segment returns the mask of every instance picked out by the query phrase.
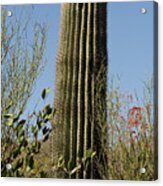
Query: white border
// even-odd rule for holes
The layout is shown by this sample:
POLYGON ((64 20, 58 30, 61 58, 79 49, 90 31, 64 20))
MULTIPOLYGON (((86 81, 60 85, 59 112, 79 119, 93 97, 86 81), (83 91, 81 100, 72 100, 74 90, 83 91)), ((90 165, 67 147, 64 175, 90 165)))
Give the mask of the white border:
MULTIPOLYGON (((0 185, 3 186, 30 186, 36 186, 36 184, 40 186, 70 186, 78 185, 79 186, 100 186, 113 185, 117 186, 122 185, 140 185, 144 186, 148 184, 151 185, 163 185, 163 159, 162 161, 163 153, 163 146, 162 148, 163 140, 163 113, 161 116, 161 112, 163 112, 163 52, 160 51, 163 50, 163 38, 161 34, 162 32, 163 34, 163 0, 156 0, 159 4, 159 180, 150 182, 146 182, 126 181, 112 181, 80 180, 66 180, 46 179, 31 179, 21 178, 23 179, 17 178, 0 178, 0 185)), ((89 1, 83 0, 55 0, 57 1, 52 0, 48 0, 47 2, 44 0, 38 0, 40 1, 34 0, 1 0, 1 4, 41 4, 50 3, 71 2, 87 2, 89 1)), ((101 2, 103 1, 101 0, 93 0, 89 2, 101 2)), ((122 2, 127 0, 118 0, 118 2, 122 2)), ((116 0, 112 0, 109 2, 117 2, 116 0)), ((131 2, 135 1, 136 0, 132 0, 131 2)))
MULTIPOLYGON (((56 1, 52 0, 47 0, 49 1, 41 0, 27 0, 29 1, 25 0, 1 0, 1 4, 6 4, 4 5, 9 4, 47 4, 54 3, 69 2, 108 2, 107 0, 54 0, 56 1)), ((126 0, 109 0, 109 2, 138 2, 138 1, 141 2, 142 0, 128 0, 130 1, 126 0)), ((151 0, 143 0, 145 1, 153 1, 151 0)))

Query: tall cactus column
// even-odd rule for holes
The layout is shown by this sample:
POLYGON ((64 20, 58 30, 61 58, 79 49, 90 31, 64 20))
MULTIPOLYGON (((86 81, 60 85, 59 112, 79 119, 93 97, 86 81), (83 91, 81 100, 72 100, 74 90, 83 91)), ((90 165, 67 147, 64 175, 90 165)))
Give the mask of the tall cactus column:
MULTIPOLYGON (((56 86, 55 101, 56 115, 53 124, 53 141, 54 163, 57 164, 59 156, 63 155, 65 164, 67 167, 71 162, 71 167, 74 168, 79 165, 82 167, 76 173, 71 176, 71 178, 86 178, 103 179, 107 178, 107 161, 105 147, 107 140, 106 104, 107 60, 106 33, 106 3, 80 3, 78 4, 63 4, 61 12, 62 13, 61 17, 60 36, 57 59, 56 60, 56 86), (84 166, 83 160, 87 155, 88 150, 91 150, 97 153, 91 160, 87 167, 84 166)), ((58 177, 67 177, 62 174, 57 174, 58 177)))

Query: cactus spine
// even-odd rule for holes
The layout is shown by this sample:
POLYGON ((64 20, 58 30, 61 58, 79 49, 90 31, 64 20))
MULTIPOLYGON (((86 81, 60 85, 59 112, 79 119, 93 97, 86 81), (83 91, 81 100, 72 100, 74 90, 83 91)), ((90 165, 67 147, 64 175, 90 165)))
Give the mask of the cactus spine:
MULTIPOLYGON (((55 106, 57 111, 53 125, 54 130, 53 141, 54 163, 57 163, 58 158, 62 154, 64 158, 65 166, 68 166, 69 162, 71 162, 72 169, 80 164, 81 166, 80 170, 71 176, 71 178, 104 179, 107 177, 107 160, 105 150, 105 146, 107 141, 106 106, 107 59, 106 36, 106 3, 77 3, 75 4, 71 3, 69 4, 62 4, 62 10, 59 45, 57 58, 56 77, 56 83, 55 106), (90 148, 97 153, 86 168, 82 162, 82 160, 87 156, 87 152, 90 148)), ((58 174, 57 177, 67 177, 66 175, 58 174)))

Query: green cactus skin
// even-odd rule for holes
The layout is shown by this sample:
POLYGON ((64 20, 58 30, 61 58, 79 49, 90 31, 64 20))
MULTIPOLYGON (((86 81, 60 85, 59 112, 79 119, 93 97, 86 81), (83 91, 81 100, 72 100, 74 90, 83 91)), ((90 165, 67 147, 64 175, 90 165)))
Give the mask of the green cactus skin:
POLYGON ((52 136, 53 143, 52 148, 54 163, 55 165, 60 155, 63 155, 64 160, 66 167, 70 161, 73 168, 81 164, 81 169, 77 172, 69 177, 61 173, 58 173, 54 176, 61 178, 107 179, 108 170, 107 169, 107 159, 105 150, 105 146, 107 142, 106 102, 107 76, 107 49, 106 42, 107 44, 106 31, 106 3, 70 3, 62 5, 58 54, 56 62, 56 84, 55 101, 54 105, 57 111, 53 124, 53 138, 52 136), (81 162, 86 156, 88 149, 91 149, 97 153, 91 160, 86 169, 81 162))

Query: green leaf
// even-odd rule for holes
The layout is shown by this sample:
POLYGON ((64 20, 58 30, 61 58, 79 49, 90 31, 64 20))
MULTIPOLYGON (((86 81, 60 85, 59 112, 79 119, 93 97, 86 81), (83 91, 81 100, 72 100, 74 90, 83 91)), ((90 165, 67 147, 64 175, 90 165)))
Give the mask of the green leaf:
POLYGON ((8 110, 12 105, 12 103, 11 100, 5 109, 8 110))
POLYGON ((34 163, 34 159, 33 155, 29 155, 27 156, 26 157, 26 161, 27 167, 30 167, 28 168, 29 170, 33 169, 34 163))
POLYGON ((31 168, 28 166, 27 165, 26 172, 30 172, 31 168))
POLYGON ((24 136, 23 135, 19 137, 19 141, 22 142, 24 141, 24 136))
POLYGON ((13 114, 11 114, 7 113, 9 114, 4 114, 4 116, 7 120, 8 119, 13 117, 13 114))
POLYGON ((92 151, 91 158, 93 158, 96 154, 95 150, 93 153, 92 151))
POLYGON ((7 122, 7 124, 9 127, 13 125, 13 119, 9 119, 7 122))
POLYGON ((19 115, 15 116, 13 119, 13 123, 17 122, 19 118, 19 115))
POLYGON ((86 158, 85 156, 86 159, 91 157, 92 151, 92 149, 88 149, 87 151, 86 149, 86 158))
POLYGON ((17 137, 19 134, 19 132, 20 134, 23 128, 23 125, 19 125, 21 124, 17 125, 15 129, 17 133, 17 137))
POLYGON ((72 175, 77 172, 77 171, 81 169, 81 165, 79 165, 73 169, 70 173, 70 175, 72 175))
POLYGON ((52 111, 53 111, 49 103, 48 106, 47 104, 43 110, 43 113, 42 118, 43 118, 45 123, 49 121, 51 119, 52 115, 52 111))
POLYGON ((88 170, 88 168, 90 165, 90 161, 86 161, 85 165, 85 169, 88 170))
POLYGON ((24 132, 23 127, 25 125, 22 125, 18 123, 15 129, 16 131, 17 136, 19 136, 23 135, 24 132))
POLYGON ((59 162, 63 160, 63 156, 60 156, 58 160, 59 162))
POLYGON ((46 99, 45 98, 50 91, 50 88, 49 87, 44 89, 43 90, 41 95, 42 99, 46 99))
POLYGON ((34 149, 37 145, 36 141, 33 141, 32 143, 32 147, 34 147, 34 149))
POLYGON ((23 120, 19 121, 18 125, 24 125, 26 121, 27 120, 21 119, 23 120))
POLYGON ((49 130, 46 126, 44 127, 42 133, 43 131, 43 135, 45 135, 49 130))
POLYGON ((52 109, 49 103, 48 105, 46 105, 45 109, 47 115, 48 113, 48 115, 52 113, 52 109))
POLYGON ((68 162, 68 168, 67 166, 69 172, 70 171, 71 171, 73 167, 72 166, 72 161, 70 159, 68 162))
POLYGON ((64 164, 64 160, 62 155, 61 155, 58 160, 58 167, 60 167, 64 164))
POLYGON ((40 130, 44 123, 43 124, 42 119, 39 118, 41 117, 38 117, 36 122, 39 130, 40 130))
POLYGON ((18 135, 19 142, 23 142, 25 138, 25 133, 23 129, 18 135))
POLYGON ((35 136, 36 134, 37 136, 38 130, 36 126, 32 126, 32 132, 35 136))
POLYGON ((22 114, 24 109, 23 110, 23 106, 19 111, 18 116, 19 118, 22 114))
POLYGON ((41 143, 39 142, 37 142, 36 151, 36 153, 38 153, 41 147, 41 143))
POLYGON ((20 151, 23 152, 25 148, 24 146, 21 146, 20 151))
POLYGON ((49 137, 49 133, 43 136, 43 142, 47 141, 49 137))

